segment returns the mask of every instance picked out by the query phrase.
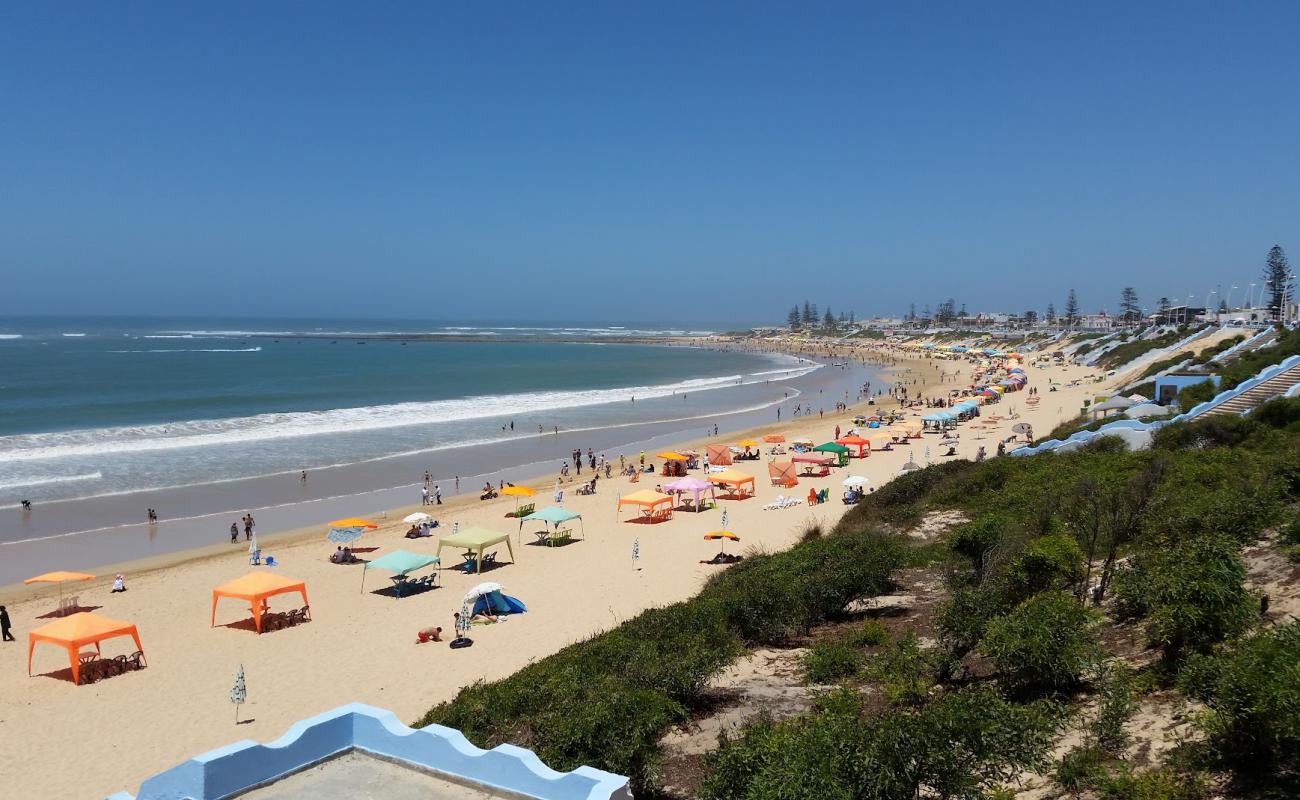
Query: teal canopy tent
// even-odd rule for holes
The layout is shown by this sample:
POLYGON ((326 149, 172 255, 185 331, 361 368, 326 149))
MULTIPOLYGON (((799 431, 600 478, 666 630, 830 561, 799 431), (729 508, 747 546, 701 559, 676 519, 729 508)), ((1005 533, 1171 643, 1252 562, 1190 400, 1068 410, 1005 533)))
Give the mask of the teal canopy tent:
MULTIPOLYGON (((560 524, 576 519, 582 524, 581 514, 554 505, 543 508, 522 518, 520 522, 520 531, 522 531, 523 523, 527 521, 538 521, 550 524, 554 530, 558 531, 560 524)), ((583 529, 585 535, 585 525, 583 529)))
POLYGON ((401 550, 398 550, 366 563, 363 569, 362 590, 364 590, 365 573, 372 569, 380 569, 388 571, 399 577, 431 565, 440 563, 440 557, 401 550))

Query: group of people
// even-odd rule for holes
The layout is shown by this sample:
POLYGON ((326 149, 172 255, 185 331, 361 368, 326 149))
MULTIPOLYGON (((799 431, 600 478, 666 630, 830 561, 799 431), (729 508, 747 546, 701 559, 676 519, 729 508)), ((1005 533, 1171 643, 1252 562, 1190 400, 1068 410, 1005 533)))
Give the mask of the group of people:
POLYGON ((251 540, 255 527, 255 521, 250 511, 244 515, 240 520, 231 524, 230 529, 230 541, 233 543, 238 541, 240 523, 242 523, 245 537, 245 540, 251 540))

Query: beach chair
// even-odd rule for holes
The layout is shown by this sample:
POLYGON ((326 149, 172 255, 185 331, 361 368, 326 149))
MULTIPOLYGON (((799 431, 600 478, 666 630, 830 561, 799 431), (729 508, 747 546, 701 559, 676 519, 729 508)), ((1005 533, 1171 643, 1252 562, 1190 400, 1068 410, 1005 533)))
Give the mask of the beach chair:
POLYGON ((814 489, 810 489, 807 498, 807 504, 810 506, 816 505, 820 500, 820 496, 814 489))
POLYGON ((142 651, 135 651, 131 656, 127 657, 127 662, 132 670, 138 670, 143 668, 147 665, 142 651))

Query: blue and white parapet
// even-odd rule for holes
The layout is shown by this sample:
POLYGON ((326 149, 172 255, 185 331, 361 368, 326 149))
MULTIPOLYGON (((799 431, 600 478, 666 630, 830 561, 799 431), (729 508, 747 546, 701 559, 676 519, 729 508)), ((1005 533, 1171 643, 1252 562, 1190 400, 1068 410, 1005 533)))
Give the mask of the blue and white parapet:
POLYGON ((471 744, 458 730, 436 725, 416 730, 403 725, 392 712, 356 702, 296 723, 278 740, 266 745, 246 740, 206 753, 143 781, 137 796, 121 791, 107 800, 216 800, 270 784, 351 751, 366 753, 418 770, 431 772, 463 785, 480 788, 488 792, 548 800, 632 800, 627 778, 585 766, 563 774, 549 768, 531 751, 507 744, 485 751, 471 744))

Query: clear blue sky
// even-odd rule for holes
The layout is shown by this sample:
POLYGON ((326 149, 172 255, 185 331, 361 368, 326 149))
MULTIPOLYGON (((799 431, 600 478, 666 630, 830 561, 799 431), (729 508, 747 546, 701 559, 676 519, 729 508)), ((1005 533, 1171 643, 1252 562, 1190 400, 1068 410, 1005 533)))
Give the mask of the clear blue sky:
POLYGON ((698 322, 780 320, 791 303, 808 299, 868 316, 953 297, 973 310, 1060 306, 1074 285, 1085 310, 1114 309, 1121 286, 1132 283, 1148 306, 1161 294, 1185 296, 1255 280, 1272 243, 1300 251, 1300 2, 678 3, 641 3, 102 3, 4 3, 0 13, 0 312, 402 316, 698 322))

